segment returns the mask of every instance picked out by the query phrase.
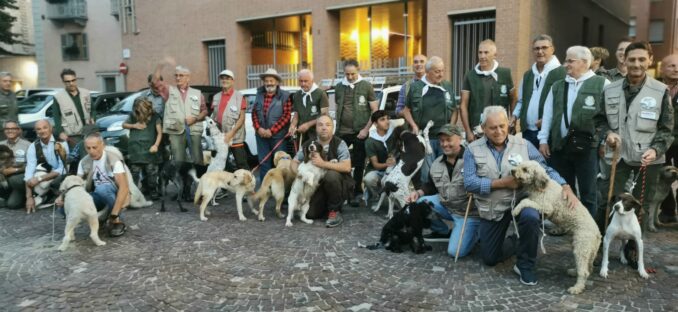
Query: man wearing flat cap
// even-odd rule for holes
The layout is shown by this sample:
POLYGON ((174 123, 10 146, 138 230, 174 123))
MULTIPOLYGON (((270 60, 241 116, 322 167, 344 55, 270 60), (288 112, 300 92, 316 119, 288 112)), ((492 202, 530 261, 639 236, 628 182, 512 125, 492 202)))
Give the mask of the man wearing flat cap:
POLYGON ((238 169, 245 169, 249 170, 244 142, 246 137, 244 124, 247 107, 247 103, 242 94, 233 88, 234 80, 234 75, 231 70, 225 69, 219 75, 219 79, 222 89, 222 91, 214 95, 212 102, 212 118, 219 126, 224 135, 224 144, 230 144, 229 151, 233 154, 238 169))
POLYGON ((271 169, 273 157, 268 155, 272 155, 277 151, 284 150, 286 145, 283 141, 288 133, 291 116, 292 106, 291 98, 289 93, 281 89, 280 84, 281 78, 275 69, 269 68, 266 72, 260 75, 264 85, 258 88, 252 112, 252 120, 253 126, 256 132, 257 152, 260 165, 259 179, 257 184, 260 184, 267 172, 271 169))

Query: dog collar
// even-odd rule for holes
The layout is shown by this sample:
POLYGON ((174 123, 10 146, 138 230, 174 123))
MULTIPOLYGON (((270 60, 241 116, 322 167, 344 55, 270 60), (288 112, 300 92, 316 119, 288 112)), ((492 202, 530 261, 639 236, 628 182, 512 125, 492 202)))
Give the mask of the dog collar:
POLYGON ((65 196, 66 193, 72 189, 76 187, 82 186, 80 185, 74 185, 72 186, 71 186, 65 190, 60 194, 63 196, 65 196))

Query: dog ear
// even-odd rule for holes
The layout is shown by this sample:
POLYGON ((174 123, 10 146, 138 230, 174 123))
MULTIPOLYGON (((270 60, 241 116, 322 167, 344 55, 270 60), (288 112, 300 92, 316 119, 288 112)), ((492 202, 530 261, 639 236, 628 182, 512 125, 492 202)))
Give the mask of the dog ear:
POLYGON ((247 185, 251 183, 252 179, 252 176, 250 174, 244 173, 243 176, 243 185, 247 185))
POLYGON ((532 176, 534 179, 534 185, 537 190, 544 190, 547 186, 550 180, 550 178, 545 174, 538 174, 535 169, 532 176))

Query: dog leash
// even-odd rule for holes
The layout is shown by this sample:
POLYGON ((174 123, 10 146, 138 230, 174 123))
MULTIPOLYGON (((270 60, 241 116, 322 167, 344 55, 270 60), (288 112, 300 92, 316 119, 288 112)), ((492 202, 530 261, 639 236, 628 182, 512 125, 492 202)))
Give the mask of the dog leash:
MULTIPOLYGON (((545 246, 544 245, 544 241, 547 235, 546 236, 545 227, 545 217, 543 212, 541 212, 542 226, 542 235, 540 238, 540 247, 542 251, 543 254, 546 254, 545 246)), ((520 239, 520 236, 517 224, 515 215, 512 213, 511 214, 514 227, 515 233, 518 239, 520 239)), ((515 208, 516 196, 516 191, 514 188, 513 192, 513 196, 511 202, 511 211, 513 212, 515 208)))
MULTIPOLYGON (((520 239, 520 237, 519 233, 515 216, 513 213, 511 213, 512 219, 513 220, 514 228, 517 238, 520 239)), ((516 191, 514 188, 513 192, 513 196, 511 202, 511 212, 515 209, 516 195, 516 191)))
POLYGON ((647 166, 642 164, 638 171, 638 175, 637 175, 632 183, 630 188, 629 193, 633 194, 633 190, 634 190, 637 183, 638 178, 642 175, 641 188, 641 192, 639 201, 640 205, 639 211, 637 217, 640 224, 642 225, 643 207, 644 198, 645 196, 646 186, 647 166))
POLYGON ((280 139, 277 143, 269 152, 251 171, 252 172, 256 171, 262 164, 268 160, 276 149, 289 137, 290 137, 290 134, 289 133, 284 136, 284 137, 280 139))

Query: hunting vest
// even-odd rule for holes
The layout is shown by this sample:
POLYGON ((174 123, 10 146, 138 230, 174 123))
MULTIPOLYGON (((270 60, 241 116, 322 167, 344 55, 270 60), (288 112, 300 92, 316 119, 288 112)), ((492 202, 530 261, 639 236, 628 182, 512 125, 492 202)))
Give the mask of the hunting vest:
POLYGON ((503 107, 510 113, 511 100, 510 93, 512 83, 512 79, 510 69, 502 67, 498 67, 495 72, 498 75, 497 80, 493 83, 490 91, 491 95, 491 99, 490 103, 484 103, 484 96, 485 92, 482 80, 483 76, 479 75, 473 70, 469 71, 467 75, 469 82, 471 95, 469 100, 468 111, 469 124, 472 129, 480 124, 480 117, 485 107, 492 105, 498 105, 503 107))
MULTIPOLYGON (((435 185, 442 205, 446 207, 451 212, 457 214, 464 215, 468 199, 467 193, 464 186, 463 171, 464 162, 462 157, 458 158, 451 177, 450 178, 449 173, 444 155, 442 155, 433 162, 430 169, 429 174, 435 185)), ((469 211, 469 216, 478 216, 478 211, 475 209, 469 211)))
MULTIPOLYGON (((169 86, 169 92, 164 113, 163 124, 163 133, 174 134, 183 134, 187 125, 185 120, 187 116, 198 117, 200 113, 201 99, 202 96, 200 90, 188 87, 187 94, 185 100, 182 97, 181 93, 177 87, 169 86)), ((201 135, 203 130, 203 122, 197 122, 190 127, 190 135, 201 135)))
MULTIPOLYGON (((295 92, 292 97, 293 109, 296 113, 298 117, 298 125, 317 119, 320 115, 323 102, 327 103, 327 97, 322 89, 318 88, 312 92, 310 98, 307 98, 306 107, 303 103, 303 98, 305 95, 301 89, 295 92)), ((315 138, 315 126, 310 128, 305 134, 305 138, 315 138)))
POLYGON ((78 88, 79 97, 83 112, 84 118, 86 120, 81 120, 75 104, 65 89, 59 90, 54 96, 59 105, 59 107, 61 114, 61 125, 64 133, 69 136, 76 135, 82 135, 83 128, 90 119, 91 103, 90 91, 83 88, 78 88))
MULTIPOLYGON (((367 99, 369 93, 372 88, 371 84, 364 80, 362 80, 354 85, 353 99, 351 99, 353 118, 353 129, 355 133, 357 133, 364 128, 369 121, 372 113, 369 103, 367 99)), ((345 88, 351 88, 340 83, 335 88, 335 101, 337 109, 336 119, 338 128, 341 124, 341 120, 344 107, 344 100, 345 88)))
MULTIPOLYGON (((599 103, 606 79, 600 76, 592 76, 584 81, 578 92, 577 96, 573 104, 571 118, 568 119, 570 126, 568 130, 572 129, 576 131, 587 132, 594 137, 590 148, 596 148, 599 144, 593 117, 602 110, 603 103, 599 103)), ((551 121, 551 128, 549 136, 550 147, 552 151, 560 151, 564 146, 566 141, 561 132, 561 123, 563 123, 564 105, 564 96, 566 80, 561 80, 553 84, 552 88, 553 98, 553 117, 551 121)))
MULTIPOLYGON (((522 104, 519 116, 520 120, 520 129, 523 131, 528 129, 527 120, 527 114, 532 96, 533 92, 534 78, 534 74, 531 69, 526 71, 523 77, 522 86, 522 104)), ((555 68, 550 71, 542 83, 544 84, 539 99, 538 119, 541 119, 543 115, 543 110, 544 104, 553 83, 559 80, 565 79, 566 75, 566 69, 562 65, 557 68, 555 68)))
POLYGON ((453 110, 456 109, 454 95, 451 83, 448 81, 442 81, 441 85, 446 91, 445 93, 438 89, 429 87, 426 94, 422 97, 423 88, 427 85, 421 80, 412 83, 407 98, 408 103, 411 105, 411 110, 412 118, 420 129, 424 129, 430 120, 434 120, 434 126, 430 129, 430 133, 436 134, 442 126, 450 123, 453 110))
MULTIPOLYGON (((260 127, 264 129, 270 129, 282 116, 284 111, 283 107, 290 96, 288 92, 283 90, 277 86, 277 90, 268 108, 266 115, 264 115, 263 108, 264 98, 266 91, 263 86, 257 89, 256 99, 254 103, 260 127)), ((272 138, 277 139, 284 137, 288 133, 289 123, 288 123, 275 134, 272 138)))
MULTIPOLYGON (((657 131, 657 125, 661 113, 663 97, 667 89, 666 85, 648 76, 642 88, 629 105, 626 100, 622 85, 624 80, 617 80, 606 87, 604 91, 605 109, 610 130, 621 136, 622 143, 621 158, 627 163, 639 167, 642 154, 649 148, 657 131)), ((666 155, 662 155, 650 164, 664 164, 666 155)))
MULTIPOLYGON (((223 133, 231 130, 235 125, 240 115, 243 96, 239 91, 234 90, 229 99, 221 117, 221 129, 223 133)), ((223 92, 219 92, 214 95, 212 103, 213 111, 213 119, 216 120, 216 114, 218 114, 220 104, 223 92)), ((236 132, 231 143, 232 144, 237 144, 245 142, 245 125, 243 124, 241 128, 236 132)))
MULTIPOLYGON (((510 171, 521 162, 529 160, 527 140, 509 135, 508 140, 499 164, 498 164, 488 146, 487 138, 483 137, 469 144, 469 149, 476 163, 476 175, 479 177, 487 178, 492 180, 510 176, 510 171)), ((478 210, 480 217, 487 220, 498 221, 502 219, 506 210, 510 209, 514 193, 513 189, 495 189, 489 194, 474 194, 474 203, 478 210)), ((516 198, 521 198, 519 189, 517 191, 516 198)))

